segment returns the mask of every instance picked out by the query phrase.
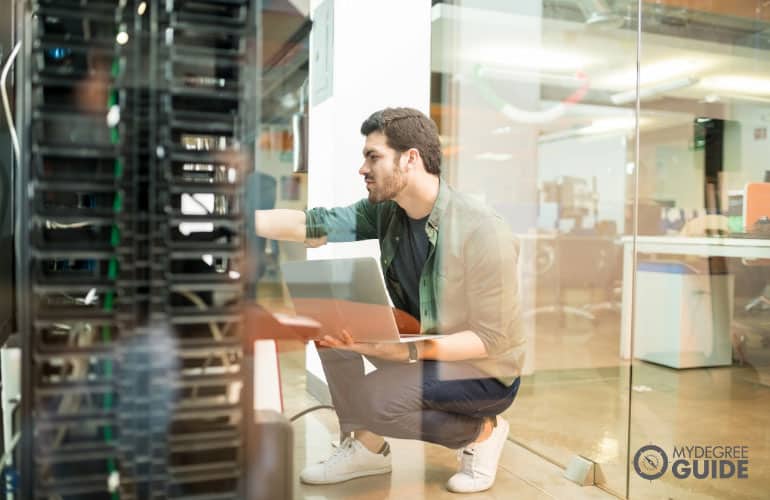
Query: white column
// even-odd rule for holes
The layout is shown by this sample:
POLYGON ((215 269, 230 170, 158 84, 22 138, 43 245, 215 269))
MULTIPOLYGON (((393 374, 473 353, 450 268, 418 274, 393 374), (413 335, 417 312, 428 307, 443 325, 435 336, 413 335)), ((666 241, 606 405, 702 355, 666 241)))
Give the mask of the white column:
MULTIPOLYGON (((311 7, 314 24, 311 37, 309 135, 308 207, 330 207, 350 204, 366 196, 365 186, 357 172, 363 160, 362 153, 364 138, 359 132, 361 124, 372 112, 385 107, 407 106, 419 109, 428 115, 430 100, 430 46, 431 6, 429 0, 312 0, 311 7), (331 19, 323 14, 331 7, 331 19)), ((326 245, 322 248, 308 250, 308 258, 325 258, 363 256, 379 257, 378 241, 326 245)), ((319 360, 312 344, 307 349, 307 371, 324 380, 319 360)))

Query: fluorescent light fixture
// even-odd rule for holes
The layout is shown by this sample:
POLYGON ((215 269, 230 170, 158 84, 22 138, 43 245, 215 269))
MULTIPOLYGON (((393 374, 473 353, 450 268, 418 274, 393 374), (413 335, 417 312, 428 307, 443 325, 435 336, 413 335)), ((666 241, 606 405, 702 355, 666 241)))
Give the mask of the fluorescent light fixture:
POLYGON ((525 83, 546 84, 577 88, 582 86, 584 82, 575 76, 550 73, 544 73, 537 70, 527 70, 523 68, 514 68, 484 65, 480 65, 478 71, 478 75, 483 78, 490 78, 514 81, 525 83))
MULTIPOLYGON (((660 83, 649 87, 640 89, 639 96, 641 100, 657 96, 663 93, 678 90, 689 87, 698 83, 699 79, 694 77, 688 77, 660 83)), ((625 104, 636 100, 636 89, 613 94, 610 98, 614 105, 618 105, 625 104)))
MULTIPOLYGON (((677 77, 691 75, 711 65, 710 61, 700 59, 682 58, 676 58, 657 62, 641 66, 640 77, 640 86, 652 85, 673 79, 677 77)), ((636 87, 636 67, 601 79, 597 83, 598 86, 614 89, 630 89, 636 87)))
POLYGON ((475 159, 479 160, 500 162, 505 161, 512 159, 512 154, 486 152, 475 155, 475 159))
POLYGON ((531 72, 535 70, 572 71, 580 70, 593 63, 595 59, 578 52, 573 53, 560 50, 553 50, 537 47, 487 47, 476 51, 464 53, 464 59, 484 64, 485 63, 508 69, 513 68, 527 69, 531 72), (506 61, 505 65, 501 65, 499 61, 506 61))
POLYGON ((589 126, 578 129, 577 132, 580 135, 593 135, 614 132, 630 131, 636 127, 636 121, 634 117, 618 117, 616 118, 605 118, 594 120, 589 126))
POLYGON ((732 92, 753 95, 770 95, 770 79, 735 75, 727 75, 723 76, 717 76, 705 78, 701 82, 700 87, 715 91, 724 92, 732 92))
MULTIPOLYGON (((635 129, 636 123, 633 113, 626 113, 625 116, 607 117, 593 120, 590 125, 562 130, 541 135, 537 140, 541 144, 555 142, 567 139, 605 135, 623 135, 627 134, 635 129)), ((651 122, 650 118, 640 118, 639 125, 641 127, 651 122)))

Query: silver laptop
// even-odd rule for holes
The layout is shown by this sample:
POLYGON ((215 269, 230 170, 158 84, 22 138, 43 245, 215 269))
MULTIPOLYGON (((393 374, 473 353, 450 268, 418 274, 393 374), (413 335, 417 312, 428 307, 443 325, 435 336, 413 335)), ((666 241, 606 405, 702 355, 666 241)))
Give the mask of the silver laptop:
POLYGON ((320 335, 338 336, 343 328, 358 342, 368 343, 381 342, 410 342, 441 338, 443 335, 400 335, 378 262, 373 257, 299 261, 285 262, 281 264, 282 273, 297 314, 316 320, 322 325, 320 335))

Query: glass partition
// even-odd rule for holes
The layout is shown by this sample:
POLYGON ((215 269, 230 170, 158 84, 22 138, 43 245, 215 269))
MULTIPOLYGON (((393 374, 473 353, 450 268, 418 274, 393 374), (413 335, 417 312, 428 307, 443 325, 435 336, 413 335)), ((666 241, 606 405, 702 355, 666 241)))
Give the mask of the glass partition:
MULTIPOLYGON (((626 265, 636 270, 632 318, 624 329, 624 339, 633 326, 633 350, 629 498, 760 498, 770 487, 768 417, 770 397, 770 311, 767 298, 770 269, 769 223, 770 149, 766 131, 770 121, 770 7, 761 0, 746 0, 725 2, 671 0, 643 3, 641 30, 641 122, 638 169, 638 238, 627 242, 626 265)), ((628 61, 623 70, 633 74, 634 61, 628 61)))
MULTIPOLYGON (((461 0, 437 3, 433 8, 432 39, 432 114, 442 133, 446 177, 458 190, 474 194, 494 207, 510 225, 520 240, 521 306, 528 337, 528 350, 519 397, 506 414, 511 426, 511 439, 562 467, 581 455, 597 464, 597 484, 621 497, 626 494, 629 364, 621 355, 621 291, 625 276, 622 267, 622 237, 631 237, 635 163, 637 16, 635 4, 603 1, 523 1, 461 0)), ((661 121, 677 120, 677 116, 658 112, 661 121)))

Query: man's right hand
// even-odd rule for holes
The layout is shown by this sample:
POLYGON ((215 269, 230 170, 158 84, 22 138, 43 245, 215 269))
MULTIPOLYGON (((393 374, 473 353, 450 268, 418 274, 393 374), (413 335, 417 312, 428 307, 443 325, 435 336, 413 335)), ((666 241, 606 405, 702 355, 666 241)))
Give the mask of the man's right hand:
POLYGON ((273 209, 271 210, 257 210, 255 214, 255 230, 257 235, 268 239, 284 241, 304 242, 309 246, 320 246, 326 242, 324 237, 322 243, 319 238, 310 242, 306 240, 306 216, 304 212, 299 210, 281 209, 273 209))
POLYGON ((318 238, 306 239, 304 242, 305 246, 309 248, 316 248, 325 245, 327 242, 327 237, 323 236, 325 237, 318 238))

